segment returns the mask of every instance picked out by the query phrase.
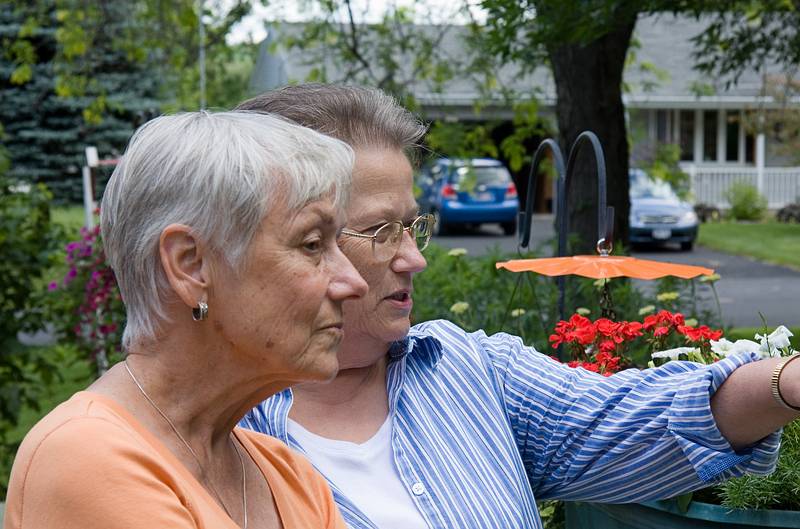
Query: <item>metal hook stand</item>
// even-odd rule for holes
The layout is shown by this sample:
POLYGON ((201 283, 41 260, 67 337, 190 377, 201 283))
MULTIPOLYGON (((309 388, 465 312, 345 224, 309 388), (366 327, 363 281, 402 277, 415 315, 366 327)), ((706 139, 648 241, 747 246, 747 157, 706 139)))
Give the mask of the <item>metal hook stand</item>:
MULTIPOLYGON (((568 204, 567 198, 570 188, 578 154, 583 145, 591 146, 595 162, 597 178, 597 198, 598 202, 597 217, 598 234, 597 251, 602 256, 608 256, 613 249, 614 207, 607 207, 607 183, 604 153, 598 137, 592 131, 584 131, 576 139, 570 148, 568 160, 565 170, 562 152, 555 140, 548 138, 541 143, 535 152, 529 173, 526 206, 525 211, 519 213, 519 248, 528 248, 531 235, 533 205, 538 178, 538 169, 548 149, 552 154, 557 177, 556 188, 557 201, 556 212, 556 223, 558 231, 558 240, 557 257, 565 257, 567 250, 567 238, 569 227, 567 210, 568 204)), ((561 275, 556 279, 559 291, 558 308, 560 319, 564 320, 565 290, 565 278, 561 275)), ((603 316, 613 314, 610 304, 610 294, 605 284, 603 297, 603 316)))

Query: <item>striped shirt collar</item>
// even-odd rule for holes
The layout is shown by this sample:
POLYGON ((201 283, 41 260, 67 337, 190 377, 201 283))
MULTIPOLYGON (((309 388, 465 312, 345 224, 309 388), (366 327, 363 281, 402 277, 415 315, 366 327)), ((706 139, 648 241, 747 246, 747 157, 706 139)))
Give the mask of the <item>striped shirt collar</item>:
POLYGON ((409 333, 404 339, 393 342, 390 346, 388 351, 389 361, 392 362, 400 359, 412 353, 420 357, 420 360, 435 368, 440 361, 443 354, 444 349, 440 340, 432 335, 416 329, 412 328, 409 333))

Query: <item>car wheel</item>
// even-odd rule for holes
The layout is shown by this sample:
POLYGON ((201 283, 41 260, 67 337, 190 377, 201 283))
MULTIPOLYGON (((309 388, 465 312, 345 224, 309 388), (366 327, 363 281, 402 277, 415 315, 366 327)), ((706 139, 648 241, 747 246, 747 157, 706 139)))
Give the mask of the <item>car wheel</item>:
POLYGON ((501 223, 501 227, 505 235, 514 235, 517 230, 517 224, 516 220, 513 221, 501 223))
POLYGON ((450 232, 450 226, 441 221, 441 217, 436 209, 432 209, 431 213, 435 215, 436 219, 433 230, 433 235, 436 236, 446 235, 450 232))
POLYGON ((694 241, 688 241, 686 242, 681 242, 680 244, 681 250, 686 251, 693 251, 694 241))

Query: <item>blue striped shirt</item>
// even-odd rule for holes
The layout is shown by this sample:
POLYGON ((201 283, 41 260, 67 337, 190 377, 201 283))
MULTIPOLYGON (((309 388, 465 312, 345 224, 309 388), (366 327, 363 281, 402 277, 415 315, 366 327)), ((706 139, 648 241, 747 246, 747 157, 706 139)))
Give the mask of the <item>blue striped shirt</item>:
MULTIPOLYGON (((387 376, 389 407, 393 422, 392 443, 396 467, 413 500, 431 528, 542 528, 535 501, 550 498, 620 503, 668 497, 744 473, 766 474, 774 470, 781 433, 776 432, 745 452, 735 453, 719 432, 710 410, 710 396, 737 367, 759 358, 757 354, 733 356, 710 366, 674 361, 655 369, 625 371, 609 377, 565 366, 523 344, 520 338, 502 333, 490 336, 481 331, 469 333, 449 322, 440 320, 413 326, 407 339, 392 346, 387 376)), ((293 397, 289 389, 260 404, 242 420, 241 426, 272 435, 301 451, 296 441, 287 434, 286 421, 293 397)), ((332 482, 333 495, 347 523, 354 528, 376 528, 332 482)))

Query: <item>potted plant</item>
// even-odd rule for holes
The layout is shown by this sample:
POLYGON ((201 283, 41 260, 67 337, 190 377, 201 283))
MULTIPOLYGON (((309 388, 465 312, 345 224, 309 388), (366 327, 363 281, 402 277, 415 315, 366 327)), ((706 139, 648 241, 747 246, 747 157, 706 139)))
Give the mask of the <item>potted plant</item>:
MULTIPOLYGON (((600 529, 719 528, 723 526, 729 529, 763 527, 800 528, 800 423, 796 422, 785 427, 776 473, 765 477, 747 476, 670 500, 618 505, 571 502, 565 504, 566 529, 600 529)), ((646 361, 650 367, 672 360, 689 360, 708 364, 735 352, 757 350, 764 356, 790 355, 793 351, 790 341, 792 333, 782 325, 771 333, 757 334, 754 341, 748 340, 729 341, 722 337, 722 332, 683 318, 681 314, 663 311, 648 316, 641 322, 616 322, 603 317, 593 321, 579 313, 557 324, 550 340, 554 347, 566 348, 572 360, 567 362, 571 367, 587 369, 608 376, 624 368, 635 365, 634 359, 646 361)))

